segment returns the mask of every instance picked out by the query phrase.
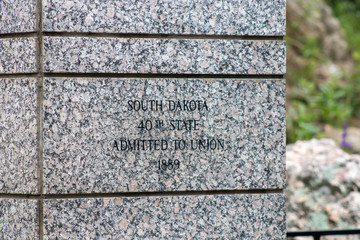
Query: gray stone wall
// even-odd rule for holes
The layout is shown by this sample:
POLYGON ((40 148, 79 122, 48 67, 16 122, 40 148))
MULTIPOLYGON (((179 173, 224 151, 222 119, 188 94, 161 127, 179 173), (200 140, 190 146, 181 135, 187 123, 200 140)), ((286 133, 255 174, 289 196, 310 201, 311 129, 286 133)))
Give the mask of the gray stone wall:
POLYGON ((191 0, 122 1, 108 0, 5 0, 0 3, 0 239, 285 239, 285 187, 285 41, 285 0, 241 0, 237 1, 191 0))

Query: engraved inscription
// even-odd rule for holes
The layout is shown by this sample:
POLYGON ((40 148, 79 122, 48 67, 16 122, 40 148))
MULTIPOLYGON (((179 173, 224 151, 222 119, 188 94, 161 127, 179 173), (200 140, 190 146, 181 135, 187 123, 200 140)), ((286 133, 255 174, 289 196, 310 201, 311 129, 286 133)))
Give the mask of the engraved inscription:
POLYGON ((209 110, 208 105, 206 101, 198 100, 181 100, 183 101, 175 100, 166 100, 168 101, 160 100, 130 100, 126 103, 128 104, 128 110, 131 111, 186 111, 207 111, 209 110))
MULTIPOLYGON (((219 138, 171 139, 134 139, 120 138, 113 141, 113 150, 122 152, 127 151, 164 151, 168 150, 177 151, 185 151, 189 150, 196 151, 204 151, 225 150, 225 140, 219 138)), ((126 104, 127 111, 142 112, 197 112, 202 112, 209 111, 209 104, 203 100, 189 100, 185 99, 181 100, 136 100, 128 100, 126 104)), ((134 123, 135 126, 138 131, 143 132, 155 130, 166 131, 172 131, 185 132, 200 131, 203 125, 200 119, 188 118, 182 119, 178 117, 172 119, 139 119, 139 121, 134 123)), ((180 168, 180 159, 159 159, 157 163, 159 171, 172 171, 180 168)))
POLYGON ((114 140, 113 146, 113 150, 122 151, 153 151, 176 150, 198 150, 202 151, 217 150, 225 150, 225 139, 217 139, 213 138, 211 139, 192 139, 188 140, 184 139, 164 140, 164 139, 159 140, 151 139, 136 139, 132 140, 126 139, 114 140))
POLYGON ((44 78, 44 87, 43 119, 44 125, 44 192, 48 194, 74 193, 192 191, 233 189, 282 188, 284 184, 285 122, 285 80, 257 79, 193 79, 171 78, 131 79, 48 78, 44 78))

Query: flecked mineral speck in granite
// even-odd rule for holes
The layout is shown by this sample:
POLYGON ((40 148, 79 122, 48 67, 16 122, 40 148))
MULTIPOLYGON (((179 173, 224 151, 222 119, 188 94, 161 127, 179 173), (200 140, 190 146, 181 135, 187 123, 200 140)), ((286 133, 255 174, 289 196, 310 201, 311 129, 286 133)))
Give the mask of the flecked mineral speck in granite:
POLYGON ((141 0, 136 2, 127 0, 117 1, 119 0, 80 0, 76 1, 70 0, 44 0, 44 22, 43 27, 45 31, 88 32, 142 33, 149 34, 197 34, 220 35, 274 35, 281 36, 285 35, 286 0, 264 0, 260 1, 250 0, 229 1, 227 0, 187 0, 175 1, 167 0, 151 1, 141 0))
POLYGON ((0 169, 0 193, 37 193, 37 178, 36 174, 37 170, 36 143, 37 136, 36 113, 36 78, 30 78, 28 79, 0 79, 0 169))
POLYGON ((44 85, 44 193, 132 192, 149 191, 202 190, 224 189, 283 188, 284 184, 285 128, 285 80, 194 79, 114 79, 46 78, 44 85), (159 160, 172 160, 173 167, 179 165, 178 169, 159 170, 159 160), (131 150, 136 139, 143 140, 158 140, 158 142, 136 142, 135 150, 131 150), (140 101, 144 101, 144 111, 139 109, 140 101), (174 104, 168 100, 176 101, 176 110, 172 111, 174 104), (183 103, 190 100, 198 101, 195 109, 195 102, 183 103), (162 104, 162 109, 156 109, 156 105, 162 104), (141 127, 142 120, 147 129, 141 127), (186 140, 185 145, 178 140, 186 140), (182 121, 195 120, 191 123, 182 121))
POLYGON ((7 74, 10 73, 33 73, 37 71, 36 46, 36 42, 37 42, 35 38, 11 38, 7 39, 0 39, 0 74, 3 73, 7 74))
POLYGON ((38 203, 37 200, 19 199, 0 199, 0 238, 5 240, 10 239, 33 240, 39 239, 38 233, 37 214, 38 203))
POLYGON ((9 33, 36 32, 36 0, 0 0, 0 34, 9 33))
POLYGON ((274 40, 263 41, 255 40, 234 40, 178 39, 153 39, 119 38, 96 38, 74 37, 44 37, 44 71, 50 72, 101 73, 152 73, 175 74, 285 74, 285 42, 274 40))
POLYGON ((105 239, 109 240, 114 239, 261 239, 274 240, 285 239, 286 226, 285 219, 285 199, 283 194, 258 195, 231 195, 189 196, 138 197, 130 198, 67 199, 44 201, 44 239, 105 239))

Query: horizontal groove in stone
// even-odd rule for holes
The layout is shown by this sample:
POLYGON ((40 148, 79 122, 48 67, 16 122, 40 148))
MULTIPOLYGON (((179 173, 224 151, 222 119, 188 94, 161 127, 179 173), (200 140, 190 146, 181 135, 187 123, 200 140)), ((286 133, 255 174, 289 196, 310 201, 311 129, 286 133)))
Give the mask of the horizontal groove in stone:
MULTIPOLYGON (((82 37, 105 38, 141 38, 148 39, 146 38, 173 39, 208 39, 231 40, 282 40, 285 38, 282 36, 248 36, 226 35, 185 35, 163 34, 133 34, 111 33, 90 33, 68 32, 42 32, 43 36, 52 37, 82 37)), ((8 33, 0 34, 0 39, 14 38, 37 37, 38 32, 34 31, 35 32, 8 33)))
POLYGON ((263 190, 259 189, 253 189, 249 190, 229 190, 207 191, 175 191, 171 192, 167 191, 163 192, 140 192, 120 193, 115 193, 83 194, 44 194, 44 198, 48 199, 67 198, 87 198, 90 196, 94 198, 103 197, 132 197, 163 196, 175 196, 208 195, 233 195, 238 194, 236 195, 243 194, 268 194, 281 193, 284 191, 281 189, 267 189, 263 190))
MULTIPOLYGON (((134 74, 100 73, 43 73, 44 77, 65 78, 81 78, 85 79, 102 78, 111 78, 109 79, 118 78, 177 78, 221 78, 228 79, 226 78, 235 79, 277 79, 282 80, 280 79, 285 79, 285 75, 266 75, 258 74, 260 75, 242 74, 234 75, 212 74, 134 74)), ((11 73, 7 74, 0 74, 0 78, 15 78, 13 79, 21 78, 38 77, 38 73, 11 73)))
POLYGON ((143 34, 141 33, 137 34, 123 33, 102 33, 80 32, 46 32, 42 32, 44 36, 53 37, 82 37, 105 38, 142 38, 146 39, 150 38, 157 39, 155 38, 164 39, 208 39, 231 40, 283 40, 285 36, 269 36, 265 35, 261 36, 253 36, 247 35, 243 36, 233 35, 203 35, 199 34, 197 35, 191 35, 185 34, 181 35, 177 34, 143 34))
POLYGON ((14 79, 12 78, 16 79, 21 78, 19 79, 26 78, 34 78, 38 77, 38 73, 10 73, 8 74, 0 74, 0 78, 4 78, 5 79, 7 78, 14 79))
POLYGON ((12 33, 4 34, 0 34, 0 39, 17 38, 29 38, 31 37, 36 38, 37 36, 37 32, 33 31, 35 32, 21 33, 12 33))
POLYGON ((3 199, 27 199, 38 200, 42 198, 40 195, 41 194, 23 194, 7 193, 0 193, 0 200, 3 199))
POLYGON ((283 189, 268 189, 264 190, 260 189, 254 189, 250 190, 229 190, 207 191, 175 191, 169 192, 171 191, 157 192, 141 192, 107 193, 101 193, 79 194, 47 194, 43 195, 44 199, 60 199, 67 198, 65 199, 82 198, 100 198, 123 197, 154 197, 159 196, 157 197, 166 196, 190 196, 197 195, 201 196, 210 195, 232 195, 255 194, 272 194, 283 193, 283 189))
POLYGON ((85 78, 83 79, 90 78, 88 79, 97 78, 222 78, 227 79, 225 78, 236 79, 284 79, 285 75, 275 75, 277 74, 272 75, 268 74, 268 75, 261 74, 257 75, 247 74, 229 75, 219 74, 137 74, 105 73, 44 73, 44 77, 65 78, 85 78))
POLYGON ((0 193, 0 199, 63 199, 86 198, 104 198, 127 197, 137 197, 176 196, 190 196, 197 195, 201 196, 210 195, 230 195, 257 194, 282 194, 284 189, 247 189, 245 190, 223 190, 201 191, 174 191, 152 192, 128 192, 106 193, 88 193, 66 194, 12 194, 8 194, 0 193))
POLYGON ((28 38, 26 37, 19 38, 10 38, 0 39, 0 74, 23 73, 33 73, 37 72, 37 65, 38 67, 37 58, 37 39, 33 37, 28 38))
MULTIPOLYGON (((89 33, 67 32, 42 32, 43 36, 52 37, 82 37, 105 38, 142 38, 146 39, 150 38, 169 39, 208 39, 231 40, 282 40, 285 38, 282 36, 248 36, 226 35, 181 35, 159 34, 132 34, 110 33, 89 33)), ((37 37, 38 32, 34 31, 35 32, 10 33, 0 34, 0 39, 15 38, 37 37)))
POLYGON ((285 239, 286 225, 285 194, 244 195, 169 196, 134 198, 106 198, 84 199, 44 199, 44 235, 46 239, 57 239, 59 235, 64 239, 88 239, 100 236, 105 239, 134 239, 138 238, 145 239, 217 239, 224 236, 230 239, 260 239, 285 239))
POLYGON ((253 40, 227 40, 209 39, 205 40, 193 39, 146 39, 122 38, 54 37, 44 37, 44 72, 63 73, 115 73, 148 74, 221 74, 284 75, 286 70, 285 53, 286 49, 284 41, 270 40, 265 41, 253 40))

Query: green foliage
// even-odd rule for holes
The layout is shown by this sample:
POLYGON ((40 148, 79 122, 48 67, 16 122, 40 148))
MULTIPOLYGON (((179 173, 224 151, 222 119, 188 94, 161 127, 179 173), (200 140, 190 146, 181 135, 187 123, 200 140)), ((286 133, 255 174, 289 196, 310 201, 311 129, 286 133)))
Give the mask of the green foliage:
POLYGON ((299 101, 293 101, 293 105, 289 107, 287 117, 286 115, 287 125, 287 142, 294 142, 299 139, 310 139, 315 136, 316 136, 320 133, 320 129, 315 125, 315 116, 306 106, 303 102, 299 101))
POLYGON ((304 78, 315 81, 316 77, 315 71, 318 63, 323 63, 327 61, 322 55, 322 51, 319 43, 317 38, 304 38, 304 37, 296 39, 288 35, 285 39, 287 43, 287 48, 296 49, 297 53, 303 56, 306 61, 305 63, 301 62, 295 62, 301 59, 293 59, 294 62, 287 67, 287 79, 291 85, 297 85, 299 79, 304 78))
POLYGON ((316 98, 316 105, 320 108, 319 115, 319 121, 323 123, 330 123, 336 126, 341 127, 345 120, 349 118, 351 111, 350 107, 347 104, 347 97, 351 89, 346 86, 342 87, 338 82, 337 78, 329 78, 331 79, 327 82, 319 85, 319 94, 316 98))
MULTIPOLYGON (((351 85, 352 91, 351 96, 348 96, 351 98, 350 103, 353 107, 354 111, 353 112, 353 116, 356 117, 360 117, 360 96, 359 98, 360 92, 360 49, 359 51, 356 51, 353 53, 353 57, 356 62, 356 72, 352 74, 351 79, 351 85)), ((360 48, 360 43, 358 47, 360 48)))
POLYGON ((309 60, 314 60, 321 59, 322 52, 317 39, 315 38, 306 38, 308 39, 303 39, 303 41, 302 41, 304 44, 302 48, 301 49, 302 56, 309 60))
MULTIPOLYGON (((346 34, 351 53, 355 63, 355 67, 353 72, 343 72, 337 76, 333 76, 325 82, 319 82, 316 75, 316 70, 320 64, 327 63, 328 59, 324 58, 317 39, 294 39, 289 36, 286 39, 290 48, 294 49, 305 59, 305 63, 299 64, 295 62, 295 67, 291 65, 288 68, 288 83, 291 87, 291 96, 288 95, 287 115, 286 119, 287 123, 287 143, 294 142, 299 139, 307 140, 316 137, 323 137, 322 126, 328 124, 341 128, 345 121, 355 117, 360 117, 360 11, 360 0, 326 0, 332 8, 346 34)), ((293 27, 290 23, 289 28, 293 27)))
POLYGON ((347 40, 349 45, 352 50, 360 50, 360 31, 359 33, 360 27, 360 0, 327 0, 328 3, 332 8, 335 15, 338 19, 347 36, 347 40))
POLYGON ((317 85, 313 82, 302 78, 299 83, 299 88, 294 92, 295 97, 291 99, 291 104, 288 109, 287 120, 287 142, 293 142, 299 139, 310 139, 316 137, 322 137, 321 128, 317 125, 328 123, 336 126, 341 127, 345 120, 348 119, 352 111, 350 106, 348 104, 348 95, 351 95, 352 88, 340 85, 338 78, 333 77, 329 81, 317 85))
POLYGON ((340 23, 346 34, 348 43, 351 51, 352 52, 352 56, 355 61, 355 66, 356 70, 349 77, 349 87, 352 88, 349 98, 348 102, 352 107, 353 111, 352 116, 356 117, 360 117, 360 99, 358 96, 360 93, 360 0, 327 0, 328 4, 331 6, 336 17, 339 19, 340 23))

